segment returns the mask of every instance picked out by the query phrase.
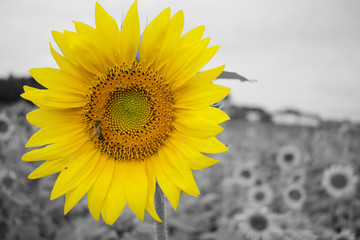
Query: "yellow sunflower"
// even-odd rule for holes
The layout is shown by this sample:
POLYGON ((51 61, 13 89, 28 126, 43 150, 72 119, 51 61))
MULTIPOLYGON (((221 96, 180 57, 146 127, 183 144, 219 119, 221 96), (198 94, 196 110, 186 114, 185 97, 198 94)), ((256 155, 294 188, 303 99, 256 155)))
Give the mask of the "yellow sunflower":
POLYGON ((52 190, 51 200, 66 194, 65 208, 66 215, 86 193, 89 210, 97 221, 101 215, 107 224, 113 224, 127 204, 139 219, 144 219, 145 209, 156 221, 161 221, 154 208, 154 195, 157 182, 175 210, 177 207, 181 191, 193 196, 199 196, 199 190, 194 179, 192 170, 200 170, 219 162, 203 154, 225 152, 228 148, 214 137, 223 130, 218 124, 230 119, 225 113, 211 105, 228 95, 230 88, 216 85, 212 82, 223 71, 224 66, 205 71, 199 72, 218 50, 218 46, 208 47, 210 38, 202 38, 204 27, 200 26, 183 35, 183 12, 179 11, 171 17, 169 8, 162 11, 145 29, 141 39, 137 5, 136 0, 129 10, 120 29, 114 19, 97 3, 95 9, 95 28, 80 22, 74 22, 76 31, 53 32, 53 36, 63 55, 56 52, 50 44, 51 52, 60 69, 46 68, 33 69, 29 72, 47 90, 41 90, 25 86, 22 97, 31 101, 40 108, 27 115, 28 122, 42 128, 27 141, 26 147, 47 146, 26 153, 22 159, 26 161, 46 161, 28 177, 32 179, 60 172, 52 190))

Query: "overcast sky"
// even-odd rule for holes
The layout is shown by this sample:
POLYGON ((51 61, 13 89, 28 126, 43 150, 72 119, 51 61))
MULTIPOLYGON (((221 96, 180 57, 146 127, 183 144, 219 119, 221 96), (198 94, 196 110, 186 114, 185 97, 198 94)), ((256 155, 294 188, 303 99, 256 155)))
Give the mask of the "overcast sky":
MULTIPOLYGON (((142 28, 165 7, 171 7, 172 13, 184 9, 186 32, 199 25, 206 25, 205 35, 211 37, 211 45, 221 45, 218 55, 205 67, 209 68, 225 64, 228 71, 234 71, 251 79, 256 79, 257 83, 244 83, 228 80, 220 82, 232 88, 231 98, 235 104, 260 106, 271 111, 291 107, 328 118, 360 120, 360 1, 356 0, 226 0, 220 1, 202 0, 138 0, 138 4, 142 28)), ((49 41, 54 42, 51 36, 51 30, 74 30, 72 20, 80 21, 94 26, 94 14, 95 0, 0 0, 0 77, 6 77, 11 73, 18 76, 26 75, 29 69, 35 67, 56 67, 49 50, 49 41)), ((132 0, 100 0, 99 3, 120 22, 132 3, 132 0)))

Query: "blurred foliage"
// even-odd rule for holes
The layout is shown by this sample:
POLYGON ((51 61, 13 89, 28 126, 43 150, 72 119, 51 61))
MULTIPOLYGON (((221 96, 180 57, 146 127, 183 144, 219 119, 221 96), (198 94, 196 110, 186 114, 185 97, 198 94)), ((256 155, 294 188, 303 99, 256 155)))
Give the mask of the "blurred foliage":
MULTIPOLYGON (((222 159, 220 163, 202 172, 194 172, 202 195, 198 199, 184 194, 181 197, 177 213, 166 203, 169 240, 186 239, 223 240, 244 239, 234 226, 234 216, 250 208, 251 202, 247 194, 251 186, 245 186, 238 183, 234 176, 235 169, 244 165, 252 165, 257 177, 256 185, 268 184, 274 190, 274 199, 266 206, 277 218, 283 232, 282 239, 328 239, 345 230, 351 231, 358 239, 360 235, 360 200, 359 183, 353 197, 341 199, 332 199, 321 186, 321 178, 325 169, 335 163, 351 165, 358 176, 360 168, 360 133, 349 126, 334 128, 314 128, 295 126, 281 126, 265 122, 247 122, 243 120, 236 120, 223 123, 224 131, 219 138, 229 146, 229 151, 214 158, 222 159), (296 146, 301 151, 301 161, 295 169, 285 173, 276 163, 276 157, 280 148, 288 145, 296 146), (299 181, 305 189, 307 198, 303 206, 295 210, 288 207, 282 197, 282 190, 294 182, 299 181), (291 178, 293 170, 299 176, 291 178)), ((21 156, 27 151, 24 147, 25 143, 38 128, 29 125, 24 116, 35 107, 24 101, 20 101, 16 103, 4 105, 0 108, 0 112, 6 115, 14 126, 11 137, 0 142, 0 239, 33 239, 40 240, 44 239, 105 240, 116 239, 133 240, 137 239, 148 240, 154 239, 153 221, 148 215, 143 223, 135 217, 132 212, 126 209, 114 225, 108 226, 102 221, 96 222, 89 214, 85 197, 67 216, 63 215, 64 198, 49 201, 50 194, 56 175, 34 180, 26 178, 40 163, 21 163, 21 156)))

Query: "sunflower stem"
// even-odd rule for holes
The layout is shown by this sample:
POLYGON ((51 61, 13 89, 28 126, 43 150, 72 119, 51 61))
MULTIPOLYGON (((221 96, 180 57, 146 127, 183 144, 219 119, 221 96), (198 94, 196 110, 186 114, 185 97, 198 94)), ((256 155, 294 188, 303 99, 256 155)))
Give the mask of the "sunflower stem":
POLYGON ((161 189, 157 183, 156 187, 155 198, 155 208, 158 215, 162 221, 163 222, 156 222, 156 240, 165 240, 167 239, 166 222, 165 216, 165 212, 164 195, 161 189))

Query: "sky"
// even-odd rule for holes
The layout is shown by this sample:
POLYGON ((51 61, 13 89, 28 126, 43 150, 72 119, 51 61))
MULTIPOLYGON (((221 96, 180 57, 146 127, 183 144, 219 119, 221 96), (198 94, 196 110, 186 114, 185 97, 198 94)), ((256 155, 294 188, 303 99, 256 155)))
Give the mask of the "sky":
MULTIPOLYGON (((317 114, 324 118, 360 121, 360 1, 354 0, 226 0, 219 1, 204 0, 138 0, 141 29, 166 7, 170 7, 173 14, 180 10, 184 10, 185 22, 184 33, 199 25, 206 25, 205 36, 211 37, 210 45, 219 45, 220 49, 212 61, 203 68, 207 69, 225 64, 225 70, 236 72, 250 79, 256 80, 256 83, 243 83, 233 80, 220 80, 216 83, 232 87, 231 98, 232 104, 258 106, 272 112, 288 108, 293 108, 308 113, 317 114)), ((72 21, 76 20, 94 26, 95 0, 0 0, 0 77, 7 77, 10 73, 16 76, 25 76, 32 67, 57 67, 49 51, 49 40, 55 45, 50 31, 74 30, 72 21)), ((98 2, 120 23, 133 1, 129 0, 99 0, 98 2)))

